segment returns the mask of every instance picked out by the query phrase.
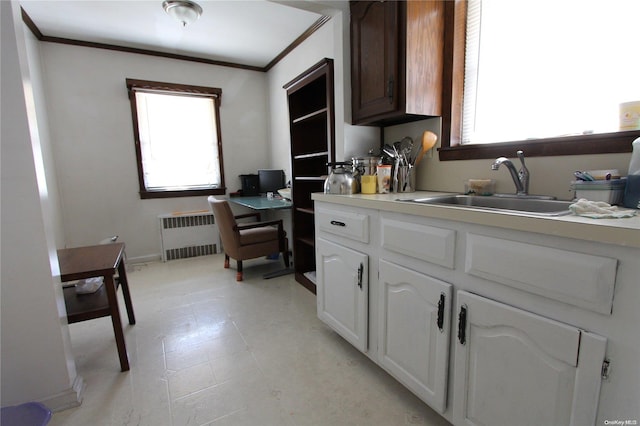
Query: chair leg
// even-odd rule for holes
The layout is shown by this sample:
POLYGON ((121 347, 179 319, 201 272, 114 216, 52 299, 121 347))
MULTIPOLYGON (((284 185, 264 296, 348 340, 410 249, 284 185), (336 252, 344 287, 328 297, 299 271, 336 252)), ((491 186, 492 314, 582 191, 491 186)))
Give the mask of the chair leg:
POLYGON ((289 259, 289 253, 288 249, 285 249, 285 251, 283 251, 283 257, 284 263, 286 268, 289 268, 290 264, 289 259))
POLYGON ((228 269, 230 266, 230 260, 228 255, 226 254, 225 253, 224 268, 228 269))
POLYGON ((242 262, 241 260, 237 260, 237 268, 236 281, 243 281, 243 277, 242 262))

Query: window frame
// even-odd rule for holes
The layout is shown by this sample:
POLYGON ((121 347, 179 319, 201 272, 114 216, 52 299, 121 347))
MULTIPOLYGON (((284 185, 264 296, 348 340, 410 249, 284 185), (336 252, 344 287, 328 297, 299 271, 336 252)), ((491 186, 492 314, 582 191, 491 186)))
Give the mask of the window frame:
POLYGON ((640 135, 640 130, 625 131, 585 135, 483 144, 461 144, 462 112, 467 4, 466 0, 445 1, 445 18, 443 102, 441 146, 438 150, 440 161, 480 159, 487 159, 514 153, 518 150, 523 150, 528 157, 617 153, 632 152, 632 141, 640 135))
POLYGON ((220 108, 222 89, 209 87, 180 84, 126 78, 126 84, 131 108, 138 175, 139 193, 141 199, 188 197, 216 195, 224 195, 226 191, 222 146, 220 108), (143 164, 138 122, 138 113, 135 91, 148 92, 155 92, 160 94, 207 97, 213 100, 216 124, 218 154, 220 170, 220 188, 204 189, 166 190, 167 191, 149 190, 145 186, 143 164))

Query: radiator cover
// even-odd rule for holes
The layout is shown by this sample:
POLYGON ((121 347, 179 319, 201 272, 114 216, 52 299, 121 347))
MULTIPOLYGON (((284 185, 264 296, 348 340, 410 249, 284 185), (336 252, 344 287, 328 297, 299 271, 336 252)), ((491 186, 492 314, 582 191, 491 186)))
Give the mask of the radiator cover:
POLYGON ((213 254, 217 253, 220 244, 218 230, 212 213, 208 212, 197 212, 193 213, 165 214, 158 216, 160 232, 162 258, 163 262, 170 260, 186 258, 213 254))

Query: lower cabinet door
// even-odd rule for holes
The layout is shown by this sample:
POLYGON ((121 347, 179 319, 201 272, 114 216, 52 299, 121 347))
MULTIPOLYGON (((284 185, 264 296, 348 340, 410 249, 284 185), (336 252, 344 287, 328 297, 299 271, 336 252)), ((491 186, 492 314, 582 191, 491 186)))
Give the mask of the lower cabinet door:
POLYGON ((504 304, 459 290, 457 296, 453 402, 453 421, 455 425, 514 425, 527 426, 552 425, 556 426, 567 425, 581 426, 595 424, 601 379, 600 375, 606 348, 606 339, 588 332, 504 304))
POLYGON ((316 248, 317 263, 316 267, 317 281, 317 309, 318 317, 354 346, 362 352, 367 352, 368 345, 368 256, 343 246, 318 238, 316 248))
POLYGON ((449 346, 451 306, 451 285, 442 281, 380 259, 379 266, 379 338, 378 353, 379 361, 386 370, 434 409, 444 413, 446 406, 447 381, 449 358, 449 346))

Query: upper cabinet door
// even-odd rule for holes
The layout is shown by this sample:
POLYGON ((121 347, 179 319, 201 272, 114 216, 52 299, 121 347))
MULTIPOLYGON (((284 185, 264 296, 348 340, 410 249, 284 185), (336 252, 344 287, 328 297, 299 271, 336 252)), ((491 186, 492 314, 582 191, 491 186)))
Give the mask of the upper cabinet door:
POLYGON ((454 425, 529 425, 533 426, 544 425, 593 425, 595 421, 601 380, 600 375, 606 347, 606 339, 553 320, 463 291, 458 291, 457 295, 453 409, 454 425))
POLYGON ((389 125, 441 115, 444 35, 444 2, 440 0, 423 0, 419 1, 365 1, 351 2, 351 22, 352 124, 366 124, 389 125))
POLYGON ((317 309, 318 317, 331 327, 350 343, 362 352, 366 352, 368 348, 368 256, 364 254, 318 237, 316 246, 317 252, 317 309))
POLYGON ((447 381, 449 358, 449 346, 451 306, 451 285, 442 281, 380 259, 379 266, 379 333, 378 344, 379 360, 383 367, 434 409, 442 413, 446 407, 447 381))
POLYGON ((400 2, 392 1, 383 2, 377 1, 351 2, 351 50, 352 72, 352 119, 354 123, 359 123, 366 118, 392 112, 398 110, 399 78, 399 41, 400 33, 399 12, 400 2))

